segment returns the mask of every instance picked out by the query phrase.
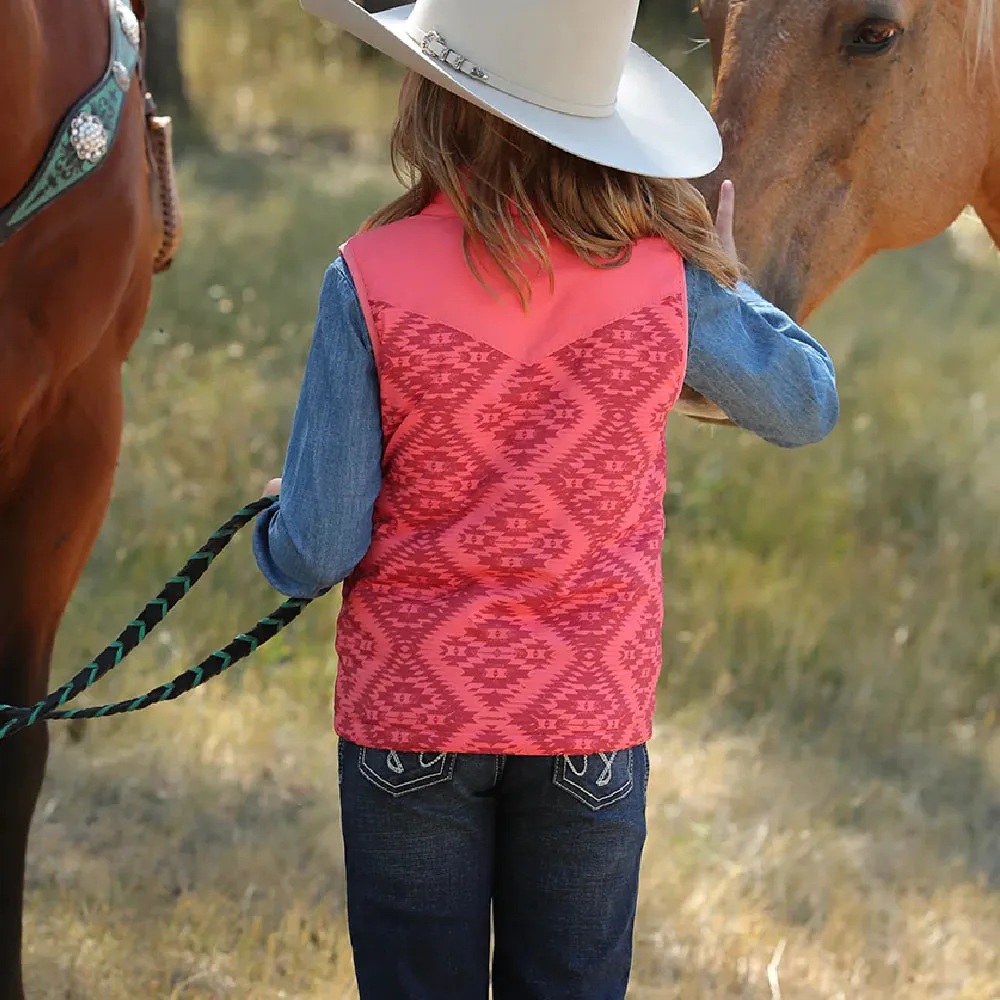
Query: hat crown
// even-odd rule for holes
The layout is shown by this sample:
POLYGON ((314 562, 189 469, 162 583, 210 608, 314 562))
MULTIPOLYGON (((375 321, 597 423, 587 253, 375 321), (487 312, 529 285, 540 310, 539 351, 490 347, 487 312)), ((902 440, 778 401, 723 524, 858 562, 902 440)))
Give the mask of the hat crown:
POLYGON ((418 0, 407 20, 407 33, 429 53, 440 59, 450 49, 447 61, 454 65, 464 59, 463 71, 478 76, 494 88, 547 109, 589 117, 605 117, 613 112, 636 22, 639 0, 418 0))

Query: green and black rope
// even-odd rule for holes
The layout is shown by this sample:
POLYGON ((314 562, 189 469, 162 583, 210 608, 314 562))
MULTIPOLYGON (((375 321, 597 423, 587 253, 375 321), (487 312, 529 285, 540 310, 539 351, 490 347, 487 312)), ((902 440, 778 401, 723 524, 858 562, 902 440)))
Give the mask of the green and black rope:
POLYGON ((67 710, 65 705, 90 688, 125 659, 190 591, 239 530, 275 501, 276 497, 265 497, 241 509, 214 533, 115 640, 68 682, 31 707, 0 704, 0 740, 43 720, 97 718, 138 711, 151 705, 173 700, 229 669, 276 635, 296 618, 312 599, 290 599, 254 625, 248 632, 239 634, 228 644, 170 681, 138 697, 110 704, 67 710))

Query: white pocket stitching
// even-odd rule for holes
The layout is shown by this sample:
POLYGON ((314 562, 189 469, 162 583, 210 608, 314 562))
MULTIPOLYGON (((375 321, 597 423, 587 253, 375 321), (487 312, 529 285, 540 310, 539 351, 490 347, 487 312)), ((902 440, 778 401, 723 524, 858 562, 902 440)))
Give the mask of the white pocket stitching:
POLYGON ((379 751, 361 748, 358 761, 359 772, 371 783, 394 797, 398 797, 428 787, 451 780, 453 776, 457 755, 453 753, 437 753, 429 761, 425 759, 427 755, 422 753, 417 756, 421 769, 429 773, 419 774, 405 781, 394 783, 387 781, 369 762, 367 754, 372 753, 386 753, 386 767, 396 774, 403 774, 405 769, 397 751, 379 751), (430 771, 439 764, 440 768, 435 772, 430 771))
POLYGON ((628 777, 624 785, 602 796, 596 794, 575 778, 583 778, 587 772, 590 759, 599 758, 604 767, 594 784, 601 786, 610 784, 612 775, 612 766, 617 754, 623 751, 595 754, 590 757, 575 755, 584 762, 582 768, 578 769, 571 755, 562 755, 557 760, 553 781, 555 785, 572 796, 592 810, 597 811, 626 797, 633 787, 633 751, 630 747, 626 752, 628 777))

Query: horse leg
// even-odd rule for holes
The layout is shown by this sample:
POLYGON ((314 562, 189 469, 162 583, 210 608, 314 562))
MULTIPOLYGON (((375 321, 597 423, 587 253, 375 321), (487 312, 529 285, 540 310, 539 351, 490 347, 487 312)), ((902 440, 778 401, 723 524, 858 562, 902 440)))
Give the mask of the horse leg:
MULTIPOLYGON (((39 725, 0 742, 0 775, 2 779, 3 796, 0 800, 0 1000, 22 1000, 21 959, 22 917, 25 856, 29 826, 44 777, 48 746, 48 734, 44 725, 39 725)), ((44 695, 48 670, 48 650, 51 646, 51 639, 32 650, 32 643, 12 641, 6 636, 0 639, 0 702, 26 705, 44 695)))
MULTIPOLYGON (((48 685, 50 653, 59 622, 98 533, 107 508, 119 447, 122 418, 119 351, 114 343, 82 366, 65 386, 44 427, 33 435, 31 452, 17 483, 0 506, 0 702, 26 704, 42 698, 48 685)), ((44 776, 48 741, 44 726, 36 726, 0 743, 0 1000, 24 1000, 20 959, 25 856, 29 826, 44 776)))

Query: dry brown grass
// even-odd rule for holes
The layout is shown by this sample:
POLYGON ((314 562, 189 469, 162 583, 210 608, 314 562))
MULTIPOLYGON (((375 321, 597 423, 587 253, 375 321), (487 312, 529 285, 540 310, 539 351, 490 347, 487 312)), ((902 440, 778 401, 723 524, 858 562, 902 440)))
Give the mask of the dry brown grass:
MULTIPOLYGON (((633 990, 635 1000, 772 997, 990 1000, 1000 994, 1000 893, 1000 801, 969 801, 961 788, 978 759, 972 751, 902 774, 866 774, 814 753, 790 753, 775 726, 765 718, 737 733, 682 720, 663 724, 653 741, 649 841, 643 874, 633 990), (768 981, 767 965, 778 955, 778 992, 768 981)), ((154 711, 143 722, 91 727, 80 744, 60 733, 32 844, 27 966, 31 995, 38 998, 290 998, 336 1000, 355 997, 344 917, 333 736, 322 719, 273 687, 258 688, 248 675, 245 691, 232 697, 217 689, 191 696, 183 706, 154 711)), ((317 664, 317 689, 326 681, 317 664)))

